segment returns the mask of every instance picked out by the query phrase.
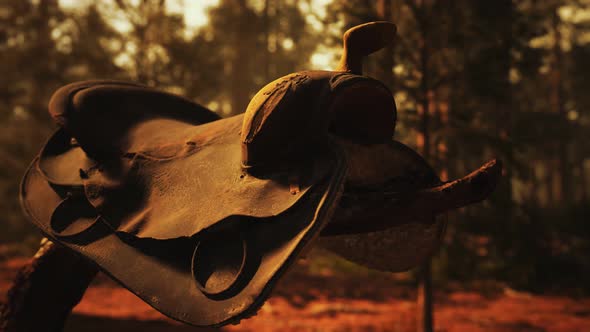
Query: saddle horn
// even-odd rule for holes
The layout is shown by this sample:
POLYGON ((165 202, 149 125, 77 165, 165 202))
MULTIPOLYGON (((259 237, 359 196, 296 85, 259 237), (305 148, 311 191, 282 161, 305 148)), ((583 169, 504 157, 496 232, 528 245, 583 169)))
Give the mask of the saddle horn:
POLYGON ((362 75, 362 62, 363 58, 389 45, 392 45, 395 39, 397 29, 395 24, 385 21, 377 21, 356 26, 346 31, 343 36, 343 51, 337 71, 350 72, 354 74, 362 75))

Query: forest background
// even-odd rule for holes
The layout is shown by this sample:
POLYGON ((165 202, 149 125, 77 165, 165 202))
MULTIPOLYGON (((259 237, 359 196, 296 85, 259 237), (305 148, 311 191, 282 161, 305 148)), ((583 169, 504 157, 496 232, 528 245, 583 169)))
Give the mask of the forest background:
POLYGON ((385 82, 395 94, 399 119, 395 138, 421 151, 444 179, 460 177, 489 158, 497 157, 505 163, 505 178, 493 196, 484 203, 452 213, 443 248, 433 259, 433 276, 436 284, 451 281, 495 280, 526 291, 564 291, 586 295, 590 290, 590 226, 590 92, 590 0, 505 0, 483 1, 451 0, 204 0, 108 0, 96 2, 68 0, 0 0, 0 249, 0 259, 15 254, 33 254, 41 235, 23 218, 17 197, 20 177, 54 127, 45 109, 52 93, 62 85, 79 80, 103 78, 135 81, 186 96, 226 117, 243 112, 252 95, 270 80, 300 69, 335 69, 340 50, 342 32, 354 25, 378 19, 397 23, 399 36, 394 46, 371 56, 366 65, 368 74, 385 82))

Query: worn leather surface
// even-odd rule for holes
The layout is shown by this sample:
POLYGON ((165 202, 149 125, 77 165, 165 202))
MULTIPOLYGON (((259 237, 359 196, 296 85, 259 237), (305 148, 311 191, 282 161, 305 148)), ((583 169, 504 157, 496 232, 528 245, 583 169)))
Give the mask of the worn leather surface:
MULTIPOLYGON (((367 203, 364 211, 350 215, 343 215, 347 209, 337 210, 334 218, 323 230, 318 245, 348 260, 369 268, 389 272, 402 272, 418 266, 432 255, 441 246, 447 222, 446 216, 428 216, 419 220, 405 216, 385 213, 377 207, 373 211, 367 203), (368 220, 374 223, 382 219, 388 227, 384 229, 360 232, 342 224, 343 220, 349 224, 361 224, 368 220)), ((406 203, 405 198, 417 190, 435 187, 442 183, 436 173, 428 163, 412 149, 397 141, 366 146, 355 144, 347 140, 338 140, 339 145, 343 147, 348 161, 346 188, 338 206, 358 206, 358 196, 351 197, 348 190, 352 190, 357 195, 361 192, 365 192, 367 196, 373 195, 379 203, 379 196, 384 195, 383 191, 387 191, 389 207, 402 206, 406 203), (375 186, 380 191, 374 191, 375 186)))
POLYGON ((284 160, 278 158, 271 168, 244 168, 242 154, 244 143, 241 139, 242 115, 220 120, 209 111, 186 100, 140 86, 109 81, 105 82, 85 82, 67 86, 58 91, 50 104, 50 112, 62 127, 48 141, 25 175, 21 190, 21 201, 26 214, 50 238, 84 255, 149 304, 172 318, 200 326, 223 325, 253 314, 268 295, 275 282, 330 218, 341 194, 346 172, 346 162, 342 151, 324 131, 324 138, 300 155, 284 160))
POLYGON ((395 130, 396 116, 395 102, 389 90, 380 82, 369 77, 343 72, 319 71, 304 71, 284 76, 266 85, 253 97, 245 113, 241 134, 243 145, 242 157, 244 166, 274 165, 278 160, 291 160, 305 154, 311 149, 325 140, 325 133, 356 140, 355 142, 365 144, 382 143, 391 141, 395 130))
MULTIPOLYGON (((87 199, 113 228, 142 238, 169 239, 193 235, 232 215, 240 215, 263 218, 278 215, 291 207, 308 192, 310 186, 324 178, 333 162, 323 157, 290 165, 294 169, 301 168, 297 181, 298 193, 292 194, 288 178, 293 174, 287 170, 265 173, 263 177, 245 172, 240 165, 240 141, 236 134, 242 122, 242 115, 213 122, 199 126, 186 125, 161 119, 150 119, 130 130, 130 136, 143 137, 154 131, 169 127, 170 142, 163 153, 160 145, 132 144, 127 152, 115 162, 92 163, 79 147, 68 147, 50 145, 58 141, 57 136, 65 136, 59 130, 42 151, 39 166, 43 174, 48 175, 47 180, 55 184, 65 183, 68 179, 72 185, 82 184, 87 199), (50 154, 48 150, 65 151, 60 155, 54 155, 48 160, 42 157, 50 154), (62 169, 56 165, 67 165, 72 169, 62 169)), ((70 144, 68 140, 61 140, 63 144, 70 144)))

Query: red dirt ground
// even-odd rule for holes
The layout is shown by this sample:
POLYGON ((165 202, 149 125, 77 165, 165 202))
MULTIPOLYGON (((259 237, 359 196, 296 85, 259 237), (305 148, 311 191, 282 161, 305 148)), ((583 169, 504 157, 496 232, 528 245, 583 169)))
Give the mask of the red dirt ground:
MULTIPOLYGON (((396 280, 394 276, 385 274, 370 274, 365 277, 337 277, 326 271, 321 275, 309 275, 305 261, 301 261, 280 283, 272 296, 255 317, 242 321, 240 325, 224 327, 221 331, 373 331, 415 331, 415 289, 396 280)), ((534 295, 505 288, 485 296, 475 291, 461 290, 440 292, 435 295, 435 331, 507 331, 534 331, 577 332, 590 331, 590 298, 576 299, 563 296, 534 295)), ((201 330, 177 323, 165 317, 101 274, 76 308, 66 327, 66 331, 105 331, 180 332, 201 330)), ((5 294, 17 269, 27 261, 21 258, 0 262, 0 301, 4 300, 5 294)))

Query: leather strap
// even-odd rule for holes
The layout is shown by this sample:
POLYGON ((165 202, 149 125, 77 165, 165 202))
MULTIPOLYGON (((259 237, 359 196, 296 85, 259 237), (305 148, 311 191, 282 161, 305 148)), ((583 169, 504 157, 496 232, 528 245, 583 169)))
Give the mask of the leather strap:
POLYGON ((236 294, 244 285, 243 280, 249 280, 249 278, 244 278, 248 259, 250 255, 247 241, 243 233, 237 229, 236 229, 204 235, 197 243, 194 250, 192 258, 191 271, 197 287, 202 293, 211 298, 216 299, 221 299, 228 298, 236 294))
POLYGON ((93 228, 96 224, 100 222, 101 218, 97 213, 94 207, 88 202, 84 196, 76 195, 69 195, 55 209, 51 217, 50 224, 50 228, 52 235, 58 238, 74 240, 93 228))

